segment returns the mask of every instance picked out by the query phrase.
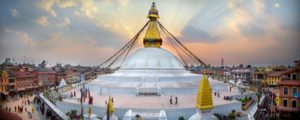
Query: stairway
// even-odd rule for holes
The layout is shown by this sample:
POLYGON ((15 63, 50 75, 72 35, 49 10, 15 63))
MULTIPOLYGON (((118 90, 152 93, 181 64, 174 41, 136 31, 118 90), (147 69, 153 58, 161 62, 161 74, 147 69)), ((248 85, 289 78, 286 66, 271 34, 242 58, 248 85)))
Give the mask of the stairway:
POLYGON ((123 118, 123 120, 135 120, 137 115, 142 116, 140 117, 144 120, 167 120, 167 118, 166 114, 164 110, 156 111, 132 111, 130 108, 125 114, 123 118))

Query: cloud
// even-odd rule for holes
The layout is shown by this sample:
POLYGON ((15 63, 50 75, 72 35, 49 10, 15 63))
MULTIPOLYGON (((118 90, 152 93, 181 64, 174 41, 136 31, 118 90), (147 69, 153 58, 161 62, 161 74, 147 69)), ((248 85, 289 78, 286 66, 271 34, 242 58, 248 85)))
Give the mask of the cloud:
POLYGON ((47 26, 48 24, 48 18, 44 16, 40 17, 36 20, 36 24, 37 23, 43 26, 47 26))
POLYGON ((266 35, 266 31, 259 27, 255 25, 250 25, 252 26, 241 26, 239 27, 240 31, 241 34, 248 37, 260 37, 264 35, 266 35))
POLYGON ((277 9, 278 7, 279 9, 280 5, 279 3, 275 3, 274 5, 277 9))
POLYGON ((51 15, 54 17, 58 16, 57 15, 57 14, 54 10, 53 8, 52 8, 56 1, 57 0, 42 0, 39 4, 38 2, 38 6, 49 13, 51 15))
POLYGON ((14 17, 18 17, 19 13, 20 12, 15 9, 12 9, 11 11, 11 15, 14 17))
MULTIPOLYGON (((121 47, 144 25, 147 20, 145 17, 151 5, 151 1, 143 2, 138 1, 108 0, 43 0, 37 2, 12 1, 11 4, 2 4, 1 8, 7 13, 1 16, 0 25, 0 49, 1 57, 17 57, 30 56, 37 61, 41 59, 47 59, 53 63, 58 61, 66 63, 77 64, 88 64, 97 65, 105 58, 110 57, 111 54, 121 47), (15 14, 18 18, 13 18, 15 14)), ((183 40, 185 45, 202 59, 206 62, 220 65, 220 57, 224 58, 226 63, 232 64, 243 63, 249 63, 253 64, 268 63, 273 60, 277 63, 286 63, 299 56, 298 51, 299 39, 291 38, 292 34, 299 34, 300 28, 298 24, 299 18, 296 10, 300 5, 294 2, 280 1, 280 7, 276 8, 274 1, 252 0, 254 1, 232 0, 228 8, 228 1, 201 1, 197 0, 186 2, 169 0, 167 1, 157 1, 157 5, 160 15, 160 22, 172 33, 179 38, 183 40), (271 52, 277 54, 268 54, 271 52)), ((142 32, 140 39, 144 37, 142 32)))
POLYGON ((69 18, 68 17, 64 17, 62 22, 55 25, 58 27, 65 27, 69 25, 71 24, 69 23, 71 23, 69 18))
POLYGON ((75 40, 71 38, 67 37, 60 33, 53 33, 49 34, 46 38, 42 39, 32 39, 31 36, 24 32, 16 31, 7 28, 3 30, 7 33, 1 38, 5 39, 0 39, 0 43, 1 53, 0 59, 4 59, 7 57, 16 58, 16 61, 23 61, 23 58, 25 55, 27 60, 41 61, 44 59, 48 61, 53 65, 57 62, 62 62, 65 64, 80 65, 78 64, 91 65, 98 65, 107 58, 111 56, 112 53, 116 52, 116 49, 105 47, 100 47, 96 45, 92 41, 80 40, 75 40))
POLYGON ((27 33, 23 32, 15 31, 7 28, 6 27, 4 31, 7 33, 10 33, 15 35, 19 38, 17 39, 21 41, 18 42, 21 42, 25 45, 31 47, 33 47, 37 45, 36 41, 33 40, 27 33))
POLYGON ((64 8, 68 8, 77 6, 77 3, 80 1, 76 0, 58 0, 57 3, 59 7, 64 8))
POLYGON ((82 14, 90 18, 95 18, 96 13, 97 15, 98 9, 95 5, 94 1, 92 0, 82 0, 81 3, 81 10, 80 8, 81 14, 82 14))
POLYGON ((186 26, 181 32, 181 39, 185 39, 183 40, 190 42, 195 42, 210 43, 214 43, 219 41, 218 37, 213 36, 210 34, 202 30, 194 28, 195 27, 190 26, 186 26))

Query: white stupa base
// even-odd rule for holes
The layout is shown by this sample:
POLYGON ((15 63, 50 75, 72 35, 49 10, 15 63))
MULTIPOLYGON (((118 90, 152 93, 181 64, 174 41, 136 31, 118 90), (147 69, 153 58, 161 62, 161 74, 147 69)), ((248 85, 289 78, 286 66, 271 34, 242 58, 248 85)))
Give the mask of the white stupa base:
POLYGON ((84 120, 100 120, 98 119, 96 114, 91 114, 90 117, 87 113, 85 116, 84 114, 84 120))
POLYGON ((189 120, 219 120, 212 114, 211 113, 212 110, 208 110, 202 111, 198 110, 194 115, 189 118, 189 120))

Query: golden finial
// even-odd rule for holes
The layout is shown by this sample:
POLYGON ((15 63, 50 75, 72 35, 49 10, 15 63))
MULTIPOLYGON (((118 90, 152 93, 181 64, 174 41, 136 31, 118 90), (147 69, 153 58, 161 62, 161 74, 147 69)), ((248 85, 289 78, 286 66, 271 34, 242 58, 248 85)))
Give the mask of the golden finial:
POLYGON ((150 10, 149 11, 148 16, 147 16, 150 20, 150 22, 147 30, 145 36, 143 43, 146 48, 152 47, 156 48, 160 48, 161 44, 162 46, 162 41, 159 30, 157 25, 157 21, 155 21, 159 18, 158 14, 158 10, 157 10, 154 2, 153 2, 150 10))
POLYGON ((202 80, 200 82, 197 95, 196 102, 196 107, 201 110, 208 110, 213 108, 214 106, 213 107, 212 92, 211 87, 207 78, 206 77, 206 76, 205 69, 202 77, 202 80))

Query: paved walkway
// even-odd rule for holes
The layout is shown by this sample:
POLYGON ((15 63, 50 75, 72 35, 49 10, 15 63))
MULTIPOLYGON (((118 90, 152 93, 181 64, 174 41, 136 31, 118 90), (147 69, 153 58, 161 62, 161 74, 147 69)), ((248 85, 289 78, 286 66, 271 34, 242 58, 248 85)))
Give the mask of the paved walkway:
MULTIPOLYGON (((123 95, 120 95, 116 96, 112 96, 114 100, 114 106, 117 108, 150 108, 165 109, 190 108, 194 108, 195 106, 196 95, 183 95, 177 96, 178 98, 178 104, 174 106, 175 100, 175 96, 173 96, 173 103, 171 106, 170 101, 170 97, 172 96, 133 96, 123 95)), ((223 99, 224 96, 228 96, 237 95, 241 93, 233 92, 221 92, 220 97, 217 97, 213 95, 213 101, 214 105, 219 105, 233 103, 239 102, 235 100, 229 101, 223 99)), ((95 92, 91 92, 91 96, 93 96, 94 105, 104 107, 106 102, 104 101, 107 101, 109 96, 107 95, 99 95, 99 93, 95 92)), ((74 98, 64 99, 63 102, 73 103, 77 103, 80 104, 80 95, 78 90, 75 90, 77 94, 76 98, 74 98)), ((88 99, 86 99, 85 104, 89 103, 88 102, 88 99)))
POLYGON ((32 103, 29 105, 27 104, 25 105, 24 101, 28 99, 32 102, 32 101, 34 97, 35 96, 31 96, 29 97, 24 97, 18 100, 11 100, 8 102, 2 105, 2 109, 6 109, 6 107, 10 108, 12 113, 15 113, 22 118, 22 120, 37 120, 39 119, 36 109, 32 103), (18 106, 22 106, 23 104, 23 111, 22 113, 17 111, 15 112, 15 106, 18 107, 18 106), (29 118, 28 112, 32 113, 32 108, 34 108, 34 113, 32 114, 32 118, 29 118), (26 113, 25 109, 26 107, 27 111, 26 113))

